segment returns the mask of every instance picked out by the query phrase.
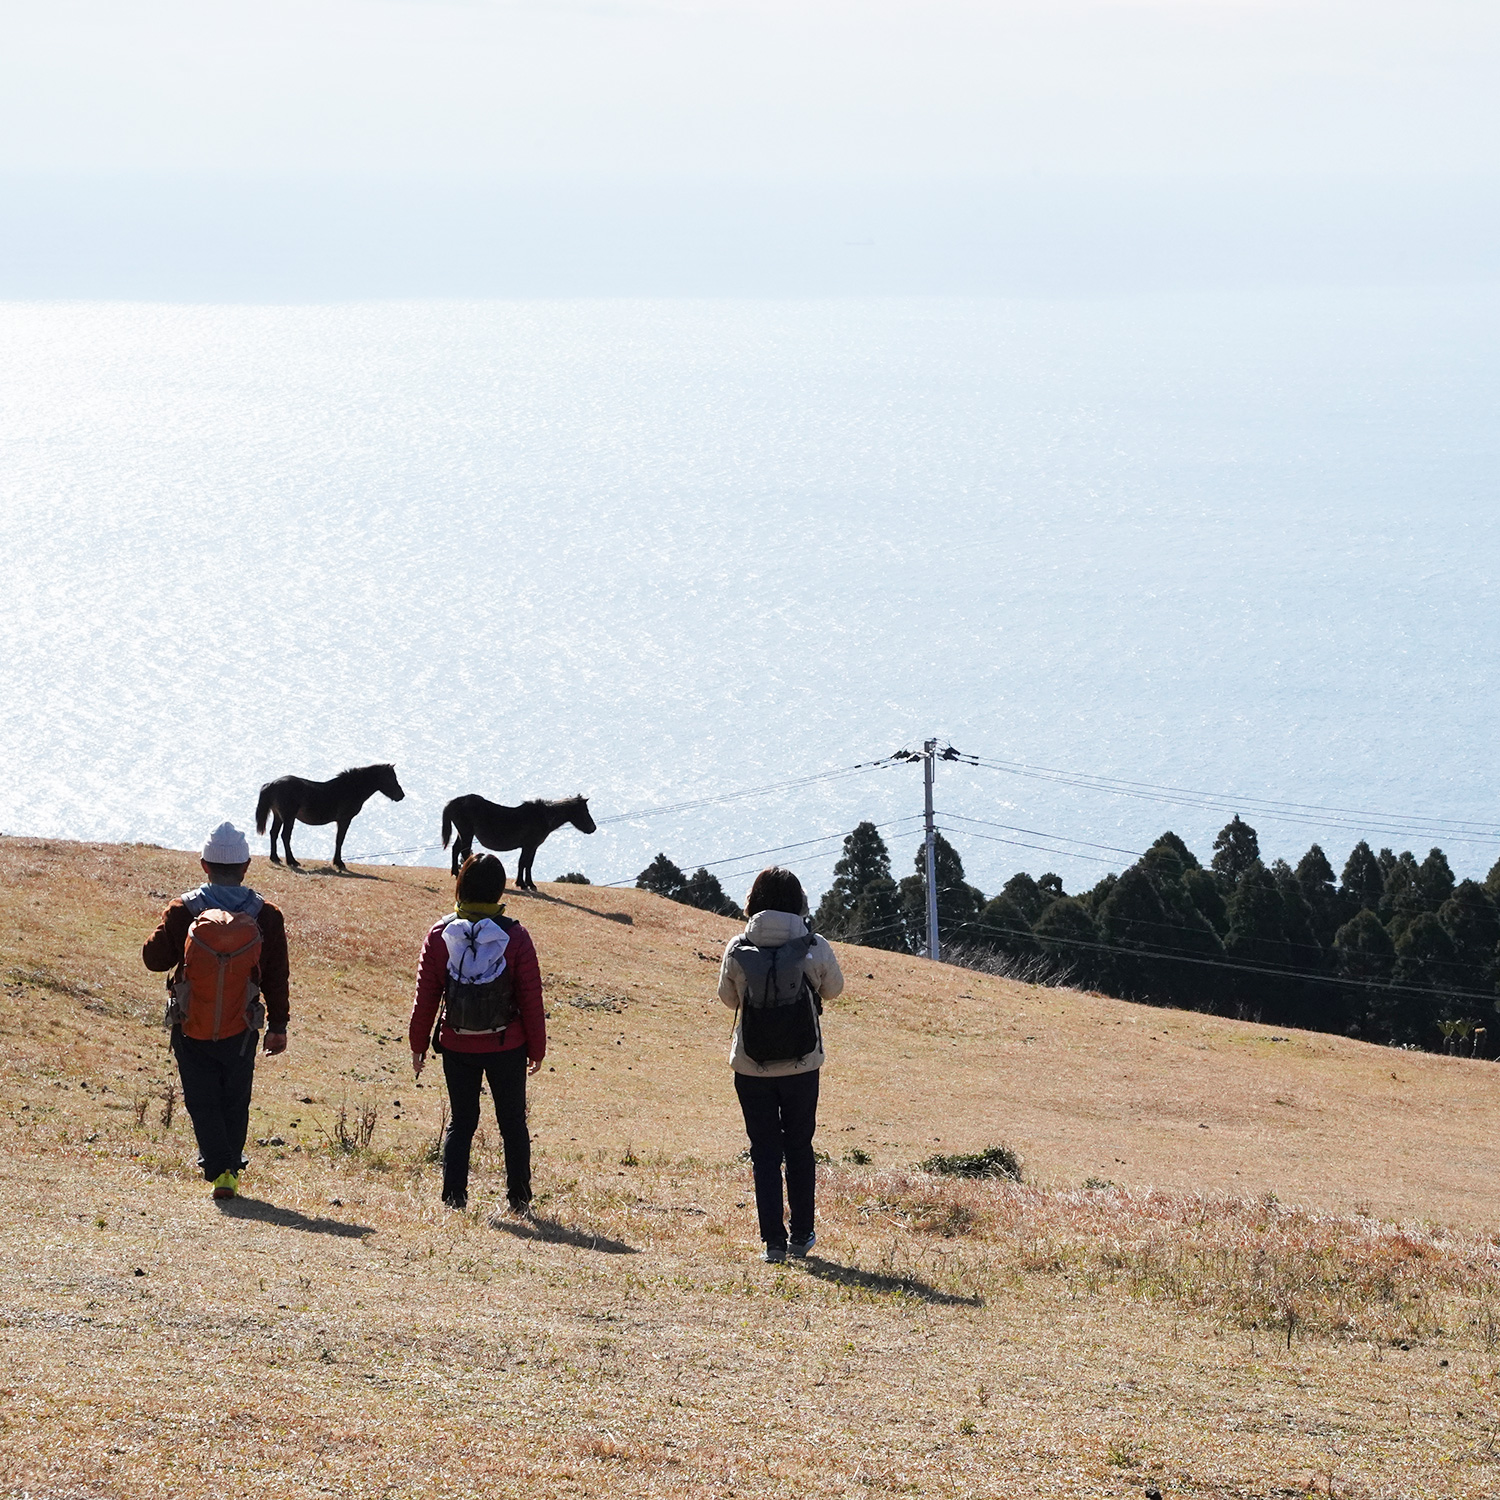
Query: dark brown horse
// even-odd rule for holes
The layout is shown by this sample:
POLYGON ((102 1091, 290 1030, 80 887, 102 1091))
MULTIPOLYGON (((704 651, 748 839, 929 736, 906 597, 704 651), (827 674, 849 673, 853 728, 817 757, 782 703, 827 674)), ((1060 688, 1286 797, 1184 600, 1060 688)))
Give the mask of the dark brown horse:
POLYGON ((298 867, 290 845, 291 829, 297 820, 313 825, 338 824, 333 864, 337 870, 345 870, 341 849, 349 826, 370 796, 379 791, 394 801, 402 801, 405 795, 392 764, 384 763, 345 770, 327 782, 316 782, 294 776, 282 777, 262 785, 256 812, 256 833, 265 833, 268 815, 273 816, 270 838, 270 862, 279 863, 276 846, 278 837, 282 838, 288 866, 298 867))
POLYGON ((531 870, 536 850, 550 833, 568 822, 587 835, 597 830, 583 795, 557 800, 531 800, 514 807, 492 803, 474 793, 453 799, 443 808, 442 841, 445 848, 456 829, 451 868, 456 875, 476 840, 485 847, 497 851, 521 849, 514 882, 519 889, 536 890, 531 870))

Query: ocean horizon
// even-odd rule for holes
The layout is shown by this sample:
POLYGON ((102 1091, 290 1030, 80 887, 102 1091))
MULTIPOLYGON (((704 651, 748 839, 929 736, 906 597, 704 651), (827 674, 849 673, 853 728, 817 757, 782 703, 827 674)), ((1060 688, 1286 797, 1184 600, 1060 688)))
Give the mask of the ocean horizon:
MULTIPOLYGON (((735 897, 772 856, 794 865, 816 900, 855 821, 883 824, 899 877, 912 867, 922 802, 918 767, 851 769, 933 736, 1002 766, 939 766, 939 822, 987 893, 1021 868, 1084 889, 1171 827, 1203 858, 1234 809, 1257 827, 1268 860, 1321 843, 1338 869, 1355 841, 1446 851, 1458 875, 1483 875, 1500 854, 1492 747, 1497 726, 1497 423, 1500 291, 1479 287, 1268 290, 1087 298, 604 299, 256 305, 0 303, 2 833, 194 847, 225 816, 249 828, 260 783, 287 772, 324 779, 347 765, 393 760, 407 800, 373 799, 347 838, 346 857, 436 864, 442 802, 471 790, 501 802, 585 793, 603 826, 592 838, 564 829, 543 847, 536 873, 628 882, 660 850, 686 869, 710 862, 735 897)), ((314 863, 332 852, 333 828, 299 828, 294 847, 314 863)))

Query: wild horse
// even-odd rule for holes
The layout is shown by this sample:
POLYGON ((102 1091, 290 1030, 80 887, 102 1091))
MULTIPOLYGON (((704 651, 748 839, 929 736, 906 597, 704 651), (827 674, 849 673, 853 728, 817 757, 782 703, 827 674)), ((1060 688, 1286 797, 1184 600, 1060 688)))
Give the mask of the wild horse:
POLYGON ((349 825, 371 795, 378 791, 394 801, 402 801, 405 795, 390 762, 346 769, 327 782, 317 782, 294 776, 285 776, 262 785, 256 812, 256 833, 265 833, 268 816, 273 818, 270 836, 270 861, 279 863, 276 846, 278 837, 282 838, 288 866, 299 866, 291 850, 290 835, 297 820, 313 825, 338 824, 333 864, 338 871, 346 870, 341 851, 349 825))
POLYGON ((503 851, 520 848, 515 883, 519 889, 536 890, 531 870, 536 850, 549 834, 568 822, 587 835, 597 830, 583 795, 557 800, 531 800, 514 807, 495 804, 474 793, 452 799, 444 808, 442 819, 442 841, 445 848, 456 829, 451 871, 456 875, 476 840, 490 850, 503 851))

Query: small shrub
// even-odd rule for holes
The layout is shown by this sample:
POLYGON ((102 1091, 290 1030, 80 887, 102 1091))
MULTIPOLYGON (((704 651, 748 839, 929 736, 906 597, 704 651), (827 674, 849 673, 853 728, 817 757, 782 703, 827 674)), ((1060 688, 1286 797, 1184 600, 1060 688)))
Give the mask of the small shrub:
POLYGON ((564 883, 582 885, 590 885, 591 883, 587 876, 580 872, 569 872, 556 877, 556 883, 564 883))
POLYGON ((369 1149, 378 1118, 378 1108, 373 1102, 362 1100, 351 1113, 346 1097, 341 1102, 338 1114, 334 1120, 331 1138, 332 1144, 345 1153, 363 1152, 369 1149))
POLYGON ((931 1174, 972 1178, 1004 1178, 1017 1182, 1022 1181, 1022 1164, 1018 1154, 1009 1146, 997 1145, 980 1152, 930 1156, 919 1164, 920 1170, 931 1174))
POLYGON ((843 1156, 844 1163, 862 1166, 871 1164, 873 1159, 871 1154, 861 1148, 855 1147, 846 1151, 843 1156))

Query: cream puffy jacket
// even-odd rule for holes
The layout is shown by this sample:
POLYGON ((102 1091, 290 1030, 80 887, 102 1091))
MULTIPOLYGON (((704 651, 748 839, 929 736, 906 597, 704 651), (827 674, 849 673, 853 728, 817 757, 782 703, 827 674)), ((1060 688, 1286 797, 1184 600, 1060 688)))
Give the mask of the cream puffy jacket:
MULTIPOLYGON (((751 1076, 784 1076, 816 1070, 826 1062, 820 1022, 818 1026, 819 1041, 816 1049, 805 1057, 760 1064, 743 1053, 740 1024, 737 1015, 731 1042, 729 1065, 737 1072, 751 1076)), ((778 911, 763 911, 748 920, 744 937, 757 947, 775 947, 807 935, 808 929, 803 918, 778 911)), ((804 960, 804 973, 823 1000, 835 998, 844 990, 844 979, 830 943, 818 935, 804 960)), ((719 977, 718 996, 725 1006, 738 1011, 744 1002, 747 985, 746 975, 727 947, 719 977)))

